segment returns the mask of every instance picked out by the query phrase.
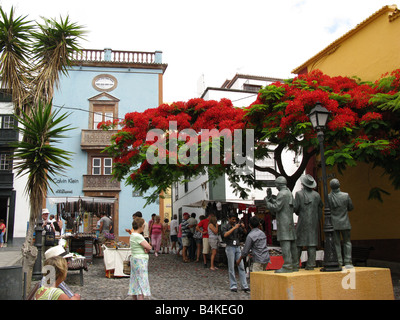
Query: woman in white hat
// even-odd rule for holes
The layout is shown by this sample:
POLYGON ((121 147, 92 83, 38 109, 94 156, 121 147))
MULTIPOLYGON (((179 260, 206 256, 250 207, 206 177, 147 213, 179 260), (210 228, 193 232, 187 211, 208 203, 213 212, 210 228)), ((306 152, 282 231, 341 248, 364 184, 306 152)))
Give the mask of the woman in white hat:
POLYGON ((80 300, 80 295, 76 294, 70 297, 62 290, 58 287, 65 280, 67 276, 68 268, 66 260, 60 256, 54 256, 45 260, 45 264, 43 264, 49 268, 49 270, 54 269, 54 279, 48 279, 45 277, 46 281, 37 291, 35 294, 34 300, 80 300), (45 283, 49 280, 53 283, 45 283))
MULTIPOLYGON (((58 245, 48 249, 45 253, 45 259, 47 260, 53 257, 59 256, 64 258, 65 259, 66 259, 72 256, 72 254, 66 252, 64 248, 60 245, 58 245)), ((68 297, 73 297, 74 295, 70 288, 66 285, 64 281, 63 281, 59 283, 58 288, 62 290, 68 297)), ((41 282, 43 286, 44 284, 45 278, 43 278, 41 282)))

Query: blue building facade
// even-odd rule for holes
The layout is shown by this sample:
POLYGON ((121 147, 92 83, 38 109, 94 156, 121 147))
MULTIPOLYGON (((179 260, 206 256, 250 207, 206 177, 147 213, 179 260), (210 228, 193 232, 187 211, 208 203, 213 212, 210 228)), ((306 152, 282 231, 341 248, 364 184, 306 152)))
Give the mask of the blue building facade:
POLYGON ((104 131, 97 129, 97 124, 102 121, 117 119, 123 119, 126 113, 136 111, 140 112, 150 108, 156 107, 162 103, 163 89, 163 75, 168 65, 162 63, 162 55, 161 51, 149 52, 115 51, 110 49, 100 50, 84 50, 74 55, 74 63, 69 70, 67 76, 62 75, 59 86, 54 95, 53 102, 54 107, 70 114, 67 120, 74 129, 68 132, 68 138, 61 140, 59 147, 74 153, 71 164, 72 168, 67 168, 65 173, 55 179, 56 184, 51 185, 52 190, 48 191, 46 203, 51 215, 64 211, 81 213, 89 210, 85 207, 92 202, 100 210, 108 210, 114 221, 114 233, 121 238, 129 235, 124 231, 131 228, 132 214, 138 210, 142 211, 144 218, 149 221, 152 213, 158 214, 159 210, 158 204, 149 205, 144 208, 145 201, 142 196, 135 194, 130 186, 126 186, 124 181, 119 182, 111 179, 112 159, 102 151, 109 143, 111 136, 116 130, 104 131), (75 203, 75 207, 71 209, 71 203, 75 203), (64 210, 67 204, 69 210, 64 210))

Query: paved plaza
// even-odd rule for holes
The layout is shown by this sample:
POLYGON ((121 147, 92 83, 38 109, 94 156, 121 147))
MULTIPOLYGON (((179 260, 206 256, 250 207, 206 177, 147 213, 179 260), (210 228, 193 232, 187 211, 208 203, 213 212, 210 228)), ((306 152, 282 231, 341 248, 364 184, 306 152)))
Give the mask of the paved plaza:
MULTIPOLYGON (((240 300, 245 301, 250 299, 250 294, 242 292, 239 287, 238 292, 231 292, 229 289, 228 270, 226 265, 222 264, 218 265, 218 270, 212 271, 208 268, 204 268, 201 262, 182 263, 182 258, 174 254, 161 254, 157 257, 150 253, 149 268, 149 278, 152 296, 147 300, 197 300, 201 301, 210 300, 230 300, 228 301, 240 300)), ((88 271, 83 271, 84 281, 84 285, 80 286, 80 278, 79 271, 69 271, 66 282, 75 293, 79 293, 83 300, 129 300, 132 298, 127 295, 129 283, 129 278, 107 278, 105 275, 104 263, 102 258, 93 258, 93 264, 88 265, 88 271)), ((0 248, 0 266, 21 265, 21 255, 20 246, 14 247, 0 248)), ((392 279, 395 299, 400 301, 400 275, 397 273, 392 273, 392 279)))
MULTIPOLYGON (((148 300, 250 300, 250 294, 242 292, 239 287, 238 292, 231 292, 229 289, 228 270, 227 266, 219 263, 218 270, 212 271, 208 268, 203 268, 203 263, 199 262, 183 263, 181 257, 176 256, 176 254, 161 254, 157 257, 150 253, 149 258, 149 278, 152 296, 148 300)), ((132 299, 127 294, 129 283, 129 278, 106 278, 103 259, 99 258, 94 258, 93 264, 89 266, 88 272, 84 271, 84 286, 80 286, 80 277, 78 271, 70 271, 68 274, 67 283, 73 291, 80 294, 83 300, 128 300, 132 299)), ((400 278, 398 273, 392 273, 392 277, 395 299, 400 301, 400 278)))
MULTIPOLYGON (((203 267, 203 263, 199 262, 183 263, 182 258, 174 254, 160 254, 156 258, 153 254, 149 254, 149 278, 152 296, 148 299, 153 300, 250 300, 250 294, 242 292, 239 287, 238 292, 230 292, 229 287, 228 270, 226 265, 220 265, 219 269, 214 271, 203 267)), ((74 292, 79 293, 84 300, 128 300, 132 298, 127 295, 129 283, 129 278, 106 278, 103 259, 99 258, 94 258, 93 264, 89 266, 89 270, 84 273, 84 285, 80 287, 80 279, 78 271, 69 271, 66 282, 74 292)))

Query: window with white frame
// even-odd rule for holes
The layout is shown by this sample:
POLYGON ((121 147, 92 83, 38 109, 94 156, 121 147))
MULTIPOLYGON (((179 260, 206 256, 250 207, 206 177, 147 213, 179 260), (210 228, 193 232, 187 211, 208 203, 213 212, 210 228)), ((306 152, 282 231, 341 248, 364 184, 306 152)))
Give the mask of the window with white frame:
POLYGON ((104 165, 104 175, 111 175, 112 171, 112 158, 105 158, 103 159, 104 165))
POLYGON ((6 153, 1 153, 0 156, 0 170, 5 171, 11 171, 12 169, 12 162, 10 154, 6 153))
POLYGON ((3 115, 2 118, 2 129, 14 129, 15 118, 11 115, 3 115))
POLYGON ((92 158, 92 175, 111 175, 112 171, 112 158, 97 157, 93 157, 95 158, 92 158))

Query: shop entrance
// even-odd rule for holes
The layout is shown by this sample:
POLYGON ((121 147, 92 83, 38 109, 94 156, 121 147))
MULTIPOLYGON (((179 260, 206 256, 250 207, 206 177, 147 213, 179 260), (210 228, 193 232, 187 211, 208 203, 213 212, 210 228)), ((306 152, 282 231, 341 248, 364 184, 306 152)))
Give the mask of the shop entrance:
POLYGON ((13 212, 10 211, 10 201, 11 201, 10 197, 6 196, 0 196, 0 219, 4 220, 4 222, 6 226, 6 232, 4 236, 4 242, 7 244, 8 240, 12 240, 13 231, 14 223, 14 217, 13 212))

